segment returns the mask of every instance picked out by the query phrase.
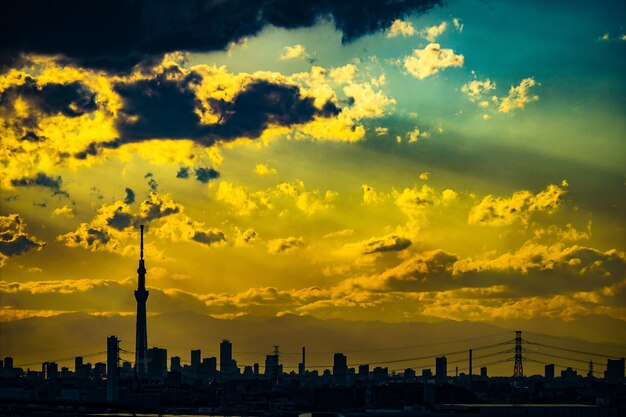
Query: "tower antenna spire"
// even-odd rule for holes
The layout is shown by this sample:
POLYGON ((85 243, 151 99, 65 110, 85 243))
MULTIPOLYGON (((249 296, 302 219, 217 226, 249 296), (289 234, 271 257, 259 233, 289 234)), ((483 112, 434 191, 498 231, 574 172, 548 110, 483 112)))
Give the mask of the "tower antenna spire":
POLYGON ((138 283, 137 290, 133 291, 137 302, 136 331, 135 364, 135 374, 138 378, 142 378, 146 376, 147 366, 147 353, 148 349, 146 315, 146 302, 150 293, 146 289, 145 283, 146 277, 146 272, 145 263, 143 257, 143 238, 144 226, 140 225, 141 238, 140 242, 140 257, 137 271, 138 277, 138 283))

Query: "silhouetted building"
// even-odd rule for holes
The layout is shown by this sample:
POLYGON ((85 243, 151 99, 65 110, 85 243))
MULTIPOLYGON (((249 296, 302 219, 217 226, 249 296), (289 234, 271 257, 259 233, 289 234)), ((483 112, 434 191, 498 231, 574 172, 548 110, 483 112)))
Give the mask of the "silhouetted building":
POLYGON ((279 353, 278 346, 275 346, 273 354, 266 356, 265 363, 265 375, 269 377, 272 382, 278 384, 279 380, 279 377, 282 372, 282 367, 279 362, 279 353))
POLYGON ((217 373, 217 357, 211 357, 209 358, 204 358, 200 366, 199 372, 199 376, 204 379, 214 378, 217 373))
POLYGON ((613 384, 620 384, 624 381, 625 371, 625 360, 626 359, 622 358, 617 360, 607 359, 607 365, 605 373, 605 382, 613 384))
POLYGON ((107 339, 107 402, 113 403, 118 401, 118 391, 119 369, 119 340, 114 336, 109 336, 107 339))
POLYGON ((77 375, 81 372, 83 364, 83 357, 81 356, 77 356, 74 361, 75 365, 74 366, 74 371, 77 375))
POLYGON ((202 350, 199 349, 195 350, 191 350, 191 368, 193 373, 197 376, 198 373, 200 368, 201 360, 201 351, 202 350))
POLYGON ((232 354, 232 343, 228 340, 224 339, 220 345, 220 372, 225 375, 233 375, 238 373, 236 363, 233 359, 232 354))
POLYGON ((333 374, 335 378, 336 383, 343 385, 346 383, 347 369, 347 358, 344 354, 340 353, 335 353, 334 355, 333 370, 333 374))
POLYGON ((137 270, 138 276, 138 288, 134 292, 137 303, 136 326, 135 366, 135 370, 138 377, 144 377, 146 374, 146 364, 148 348, 147 333, 146 310, 146 304, 149 294, 145 286, 145 280, 146 270, 143 257, 143 235, 144 227, 142 224, 140 227, 141 238, 140 243, 140 256, 139 265, 137 270))
POLYGON ((299 375, 305 375, 306 369, 305 365, 306 363, 305 358, 306 360, 306 351, 305 347, 302 347, 302 352, 301 361, 298 365, 298 371, 299 375))
POLYGON ((149 349, 147 355, 147 360, 148 364, 147 373, 148 377, 152 379, 164 379, 167 375, 167 351, 168 350, 156 347, 152 347, 154 348, 149 349))
POLYGON ((58 377, 58 364, 54 362, 44 362, 42 365, 42 372, 45 379, 54 379, 58 377))
POLYGON ((177 356, 174 356, 170 358, 170 371, 173 372, 181 372, 182 370, 181 362, 181 358, 177 356))
POLYGON ((385 380, 388 379, 388 368, 376 367, 375 367, 372 372, 372 377, 375 382, 380 382, 385 380))
POLYGON ((440 357, 436 357, 436 368, 435 375, 437 383, 440 384, 447 382, 447 358, 444 356, 440 357))
POLYGON ((544 376, 546 380, 553 380, 555 375, 555 365, 553 364, 546 364, 544 368, 544 376))
POLYGON ((13 358, 11 357, 5 357, 4 362, 4 369, 13 369, 13 358))
POLYGON ((362 364, 364 365, 359 365, 358 369, 358 373, 359 379, 364 380, 368 380, 369 378, 369 365, 367 364, 362 364))
POLYGON ((486 367, 482 367, 481 366, 480 371, 481 378, 488 378, 488 368, 486 367))
POLYGON ((94 378, 99 379, 103 378, 106 374, 106 363, 102 362, 96 362, 94 365, 92 374, 94 378))
POLYGON ((577 371, 571 368, 572 367, 567 367, 566 369, 561 371, 561 378, 563 379, 570 380, 575 378, 578 376, 577 371))
POLYGON ((431 369, 429 368, 425 369, 422 369, 422 378, 425 379, 431 379, 433 378, 433 374, 431 369))
POLYGON ((404 378, 409 379, 415 378, 416 374, 415 370, 411 368, 406 368, 404 371, 404 378))
POLYGON ((254 363, 253 365, 253 369, 254 375, 259 375, 259 365, 258 363, 254 363))

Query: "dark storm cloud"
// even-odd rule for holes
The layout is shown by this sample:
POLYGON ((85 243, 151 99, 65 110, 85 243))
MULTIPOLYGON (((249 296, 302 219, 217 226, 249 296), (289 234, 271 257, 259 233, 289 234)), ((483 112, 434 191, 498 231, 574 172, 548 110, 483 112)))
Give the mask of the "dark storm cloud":
POLYGON ((25 225, 19 214, 12 214, 8 216, 0 216, 0 266, 3 266, 6 257, 19 255, 31 249, 35 249, 40 250, 46 244, 33 236, 28 235, 25 230, 25 225))
POLYGON ((197 81, 197 76, 193 72, 180 80, 167 79, 165 74, 161 74, 154 79, 118 84, 115 88, 123 100, 122 117, 118 120, 117 129, 122 138, 121 142, 132 142, 161 137, 187 139, 193 139, 202 144, 209 146, 220 140, 229 140, 244 136, 255 138, 259 136, 270 123, 286 126, 308 122, 315 116, 329 117, 339 113, 339 109, 329 100, 321 109, 315 108, 313 98, 302 96, 298 87, 271 83, 266 81, 256 81, 237 94, 232 101, 209 99, 208 103, 221 119, 218 123, 210 125, 202 124, 195 109, 203 104, 198 99, 190 86, 197 81))
POLYGON ((134 203, 135 199, 135 193, 132 189, 128 188, 125 189, 126 195, 124 201, 125 204, 130 204, 134 203))
POLYGON ((122 207, 119 207, 113 214, 110 218, 107 219, 107 224, 111 227, 117 230, 122 230, 132 225, 134 221, 134 217, 132 214, 128 213, 122 211, 122 207))
MULTIPOLYGON (((26 101, 44 115, 51 115, 62 114, 67 117, 77 117, 95 111, 97 107, 95 100, 96 94, 80 82, 74 82, 65 84, 55 83, 50 83, 42 85, 38 85, 33 78, 27 77, 24 84, 11 86, 0 93, 0 108, 12 108, 12 104, 19 98, 26 101)), ((26 133, 23 140, 28 140, 35 141, 40 140, 33 134, 26 133)))
POLYGON ((44 173, 40 172, 35 175, 36 176, 17 178, 19 179, 12 179, 11 182, 12 185, 17 187, 30 186, 40 186, 52 190, 54 195, 61 195, 69 198, 69 194, 61 189, 62 179, 60 176, 54 178, 44 173))
POLYGON ((25 0, 21 1, 4 2, 0 22, 0 70, 23 63, 26 58, 22 55, 31 53, 63 56, 69 63, 112 71, 127 71, 137 64, 150 65, 155 56, 174 50, 199 51, 225 50, 229 43, 256 34, 269 25, 285 28, 309 27, 322 19, 330 19, 341 32, 344 44, 364 35, 385 29, 395 19, 414 12, 422 12, 441 2, 437 0, 316 0, 297 2, 286 0, 192 0, 175 2, 163 0, 59 0, 54 2, 45 0, 25 0))
POLYGON ((333 102, 327 101, 321 110, 315 107, 313 98, 302 96, 298 87, 271 83, 264 81, 257 81, 235 96, 234 100, 230 102, 216 99, 209 99, 210 106, 221 116, 222 122, 211 127, 212 134, 225 139, 233 139, 239 137, 258 137, 270 123, 285 126, 304 123, 310 121, 316 116, 328 117, 337 115, 340 111, 333 102))
MULTIPOLYGON (((182 77, 179 69, 168 69, 153 78, 132 82, 116 84, 115 89, 122 99, 122 104, 116 124, 120 138, 105 143, 92 143, 84 150, 76 154, 77 158, 83 159, 89 155, 96 155, 101 148, 116 148, 124 144, 133 143, 159 138, 180 139, 190 139, 204 146, 210 146, 219 141, 229 141, 241 137, 258 138, 270 124, 289 126, 308 122, 317 117, 328 117, 335 116, 341 111, 333 102, 328 101, 320 108, 315 107, 313 98, 303 96, 297 86, 279 84, 258 80, 248 85, 230 101, 212 98, 203 104, 197 97, 192 86, 199 81, 199 75, 193 72, 182 77), (207 105, 219 116, 219 122, 214 124, 202 124, 196 109, 207 105), (171 74, 179 75, 179 78, 167 78, 171 74)), ((178 171, 184 175, 185 171, 178 171)))
POLYGON ((197 180, 203 183, 208 183, 211 179, 216 179, 220 176, 219 172, 212 168, 206 168, 200 167, 202 168, 196 168, 195 171, 195 175, 197 180))

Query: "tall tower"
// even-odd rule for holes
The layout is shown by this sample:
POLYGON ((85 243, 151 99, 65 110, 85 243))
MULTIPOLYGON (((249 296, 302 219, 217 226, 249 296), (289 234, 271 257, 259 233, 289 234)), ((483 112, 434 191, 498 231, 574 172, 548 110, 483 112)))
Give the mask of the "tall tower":
POLYGON ((146 303, 149 293, 145 287, 145 279, 146 271, 143 256, 143 235, 144 227, 142 224, 140 227, 141 232, 140 255, 139 265, 137 270, 138 276, 138 288, 134 292, 137 303, 136 328, 135 366, 135 373, 137 377, 145 377, 147 373, 147 368, 146 364, 148 347, 147 340, 146 307, 146 303))
POLYGON ((513 378, 523 378, 523 365, 522 358, 523 360, 522 351, 523 353, 522 346, 523 341, 522 338, 522 331, 516 331, 515 343, 514 354, 515 352, 514 361, 514 367, 513 378))

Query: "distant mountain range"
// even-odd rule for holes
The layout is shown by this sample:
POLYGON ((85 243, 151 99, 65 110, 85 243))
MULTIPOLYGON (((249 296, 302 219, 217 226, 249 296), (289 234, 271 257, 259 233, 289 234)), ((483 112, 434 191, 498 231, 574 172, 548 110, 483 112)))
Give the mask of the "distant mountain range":
MULTIPOLYGON (((387 323, 375 321, 322 320, 317 318, 288 315, 272 318, 247 316, 234 319, 218 319, 192 312, 179 312, 148 317, 148 345, 168 348, 168 356, 180 355, 184 363, 190 359, 190 349, 202 349, 202 357, 219 356, 219 344, 222 339, 229 339, 233 344, 234 356, 240 366, 259 362, 262 366, 265 355, 271 353, 274 345, 278 345, 287 371, 297 367, 302 346, 307 346, 307 366, 332 366, 334 352, 346 352, 349 364, 370 363, 399 370, 408 367, 434 367, 434 359, 423 357, 448 353, 449 371, 453 375, 456 365, 463 371, 467 364, 467 349, 474 348, 474 372, 478 373, 480 365, 511 357, 512 354, 494 354, 512 347, 498 344, 515 338, 514 329, 521 329, 525 339, 572 350, 620 356, 626 356, 626 346, 618 344, 626 339, 626 322, 591 316, 569 322, 546 319, 509 321, 497 326, 482 322, 462 322, 456 321, 387 323), (419 358, 402 362, 399 359, 419 358)), ((46 318, 32 318, 0 323, 0 356, 14 356, 15 364, 38 370, 43 360, 57 360, 61 366, 67 366, 73 370, 73 356, 85 355, 85 362, 105 361, 106 336, 117 335, 121 340, 122 359, 134 361, 134 316, 96 316, 83 313, 70 313, 46 318)), ((555 354, 585 361, 591 356, 575 352, 564 352, 529 344, 525 346, 527 356, 544 361, 586 368, 585 363, 542 356, 534 351, 555 354)), ((510 375, 513 364, 505 362, 489 366, 490 374, 510 375)), ((525 367, 526 373, 543 373, 543 365, 529 362, 525 367)), ((600 370, 607 359, 595 358, 600 370)))

